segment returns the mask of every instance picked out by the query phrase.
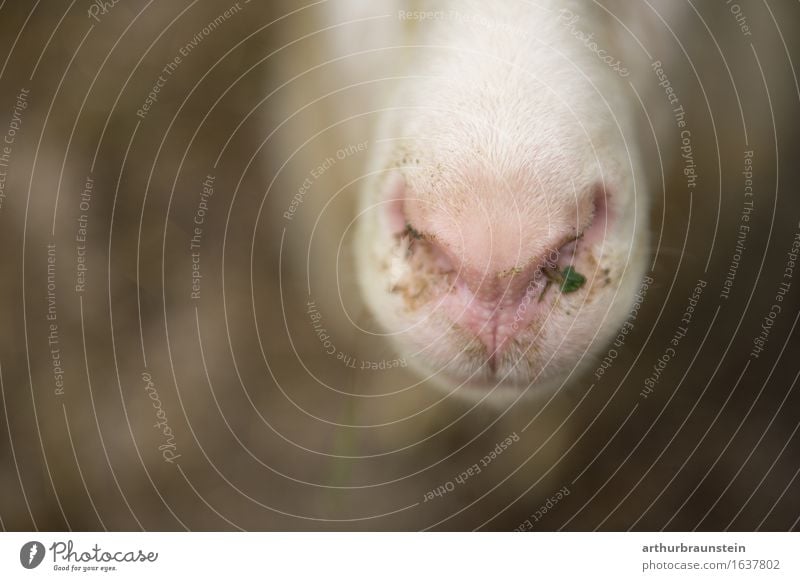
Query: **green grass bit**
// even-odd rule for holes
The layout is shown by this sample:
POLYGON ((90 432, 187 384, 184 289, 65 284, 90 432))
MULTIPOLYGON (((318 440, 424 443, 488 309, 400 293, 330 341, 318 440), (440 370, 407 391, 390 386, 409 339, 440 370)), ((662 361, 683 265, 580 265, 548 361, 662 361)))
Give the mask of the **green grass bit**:
POLYGON ((560 289, 562 293, 570 293, 579 290, 586 283, 586 277, 576 272, 572 266, 568 266, 561 272, 562 280, 560 289))

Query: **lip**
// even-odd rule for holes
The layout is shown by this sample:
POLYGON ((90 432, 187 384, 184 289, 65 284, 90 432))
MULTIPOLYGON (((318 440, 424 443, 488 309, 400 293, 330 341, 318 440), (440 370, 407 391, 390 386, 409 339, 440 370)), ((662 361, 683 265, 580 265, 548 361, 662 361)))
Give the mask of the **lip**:
POLYGON ((567 265, 562 268, 562 259, 553 268, 538 268, 526 276, 514 276, 504 281, 498 281, 496 286, 478 295, 474 294, 468 284, 457 277, 447 294, 437 297, 435 309, 441 312, 445 319, 469 339, 477 339, 483 344, 489 369, 493 371, 498 368, 498 360, 507 345, 522 331, 531 327, 537 319, 546 318, 559 292, 573 292, 581 287, 568 291, 557 288, 565 282, 563 273, 575 263, 575 240, 567 242, 568 250, 561 255, 567 265))

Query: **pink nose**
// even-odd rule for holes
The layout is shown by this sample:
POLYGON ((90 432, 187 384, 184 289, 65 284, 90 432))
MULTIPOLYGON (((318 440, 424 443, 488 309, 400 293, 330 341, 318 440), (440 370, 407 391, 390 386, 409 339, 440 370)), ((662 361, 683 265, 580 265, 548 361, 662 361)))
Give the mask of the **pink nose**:
POLYGON ((436 213, 415 217, 413 203, 405 207, 410 235, 425 238, 419 242, 425 245, 428 268, 435 263, 437 270, 453 277, 453 290, 438 301, 438 307, 455 326, 484 345, 489 366, 494 367, 497 356, 521 331, 526 329, 545 306, 538 301, 548 282, 547 273, 558 269, 560 264, 568 264, 572 257, 576 227, 565 219, 558 223, 543 216, 525 217, 525 224, 503 217, 497 218, 476 212, 456 220, 441 218, 436 213))
POLYGON ((503 203, 497 200, 461 206, 452 202, 442 205, 405 197, 400 179, 395 196, 387 207, 388 227, 398 235, 405 234, 418 241, 426 249, 423 267, 428 275, 434 270, 452 277, 453 290, 436 300, 437 306, 453 324, 471 338, 477 339, 484 345, 489 366, 494 368, 497 357, 509 343, 532 324, 536 318, 543 318, 549 302, 540 300, 544 291, 550 288, 551 277, 571 263, 578 244, 597 244, 604 234, 607 223, 603 190, 598 188, 598 195, 577 200, 573 204, 564 200, 542 208, 530 203, 524 205, 503 203))
POLYGON ((571 260, 570 249, 560 252, 553 250, 526 262, 523 266, 509 268, 501 270, 479 270, 463 262, 457 268, 454 292, 444 298, 441 305, 455 325, 481 341, 485 347, 490 368, 494 367, 496 358, 508 343, 527 327, 545 305, 540 305, 540 299, 549 281, 547 271, 556 271, 560 262, 571 260))

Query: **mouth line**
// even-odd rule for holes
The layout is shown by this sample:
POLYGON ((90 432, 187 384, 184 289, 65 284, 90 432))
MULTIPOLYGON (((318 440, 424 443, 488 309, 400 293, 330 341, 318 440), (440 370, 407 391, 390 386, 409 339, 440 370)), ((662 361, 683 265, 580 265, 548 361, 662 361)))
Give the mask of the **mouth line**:
POLYGON ((499 346, 497 343, 497 326, 495 325, 492 331, 492 344, 494 348, 489 354, 487 362, 488 367, 490 372, 492 376, 495 376, 497 372, 498 360, 497 362, 498 356, 499 346))

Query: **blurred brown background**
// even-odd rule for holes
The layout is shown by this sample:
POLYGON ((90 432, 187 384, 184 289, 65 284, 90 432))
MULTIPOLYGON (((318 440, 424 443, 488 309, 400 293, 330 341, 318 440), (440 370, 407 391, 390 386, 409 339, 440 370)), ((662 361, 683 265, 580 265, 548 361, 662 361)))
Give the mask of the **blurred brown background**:
MULTIPOLYGON (((315 66, 381 40, 354 26, 351 46, 334 45, 323 20, 337 10, 288 2, 119 2, 102 9, 96 3, 6 0, 0 7, 0 133, 8 138, 0 210, 0 387, 0 523, 5 530, 266 529, 270 530, 477 529, 797 529, 800 515, 800 405, 797 319, 800 270, 795 273, 759 358, 749 356, 782 281, 792 243, 800 228, 797 75, 799 5, 787 0, 744 5, 750 36, 724 3, 709 3, 669 15, 648 40, 671 53, 662 58, 689 117, 700 186, 688 194, 674 125, 640 137, 656 205, 653 211, 653 284, 615 362, 599 380, 590 372, 550 398, 501 408, 456 401, 421 384, 403 369, 361 370, 361 361, 393 360, 390 346, 347 321, 374 330, 359 301, 346 247, 357 186, 368 152, 349 154, 312 185, 294 220, 282 217, 310 170, 342 147, 372 139, 373 120, 391 90, 351 87, 326 98, 331 90, 393 73, 363 65, 315 66), (647 399, 639 395, 676 330, 698 278, 707 282, 686 336, 647 399), (753 151, 753 212, 729 299, 719 297, 736 249, 744 204, 744 151, 753 151), (307 312, 307 300, 315 300, 339 359, 326 353, 307 312), (199 298, 192 298, 193 267, 200 275, 199 298), (477 463, 481 473, 461 475, 477 463), (142 109, 156 86, 155 102, 142 109)), ((665 102, 653 76, 635 82, 648 107, 640 113, 643 128, 665 102)))

